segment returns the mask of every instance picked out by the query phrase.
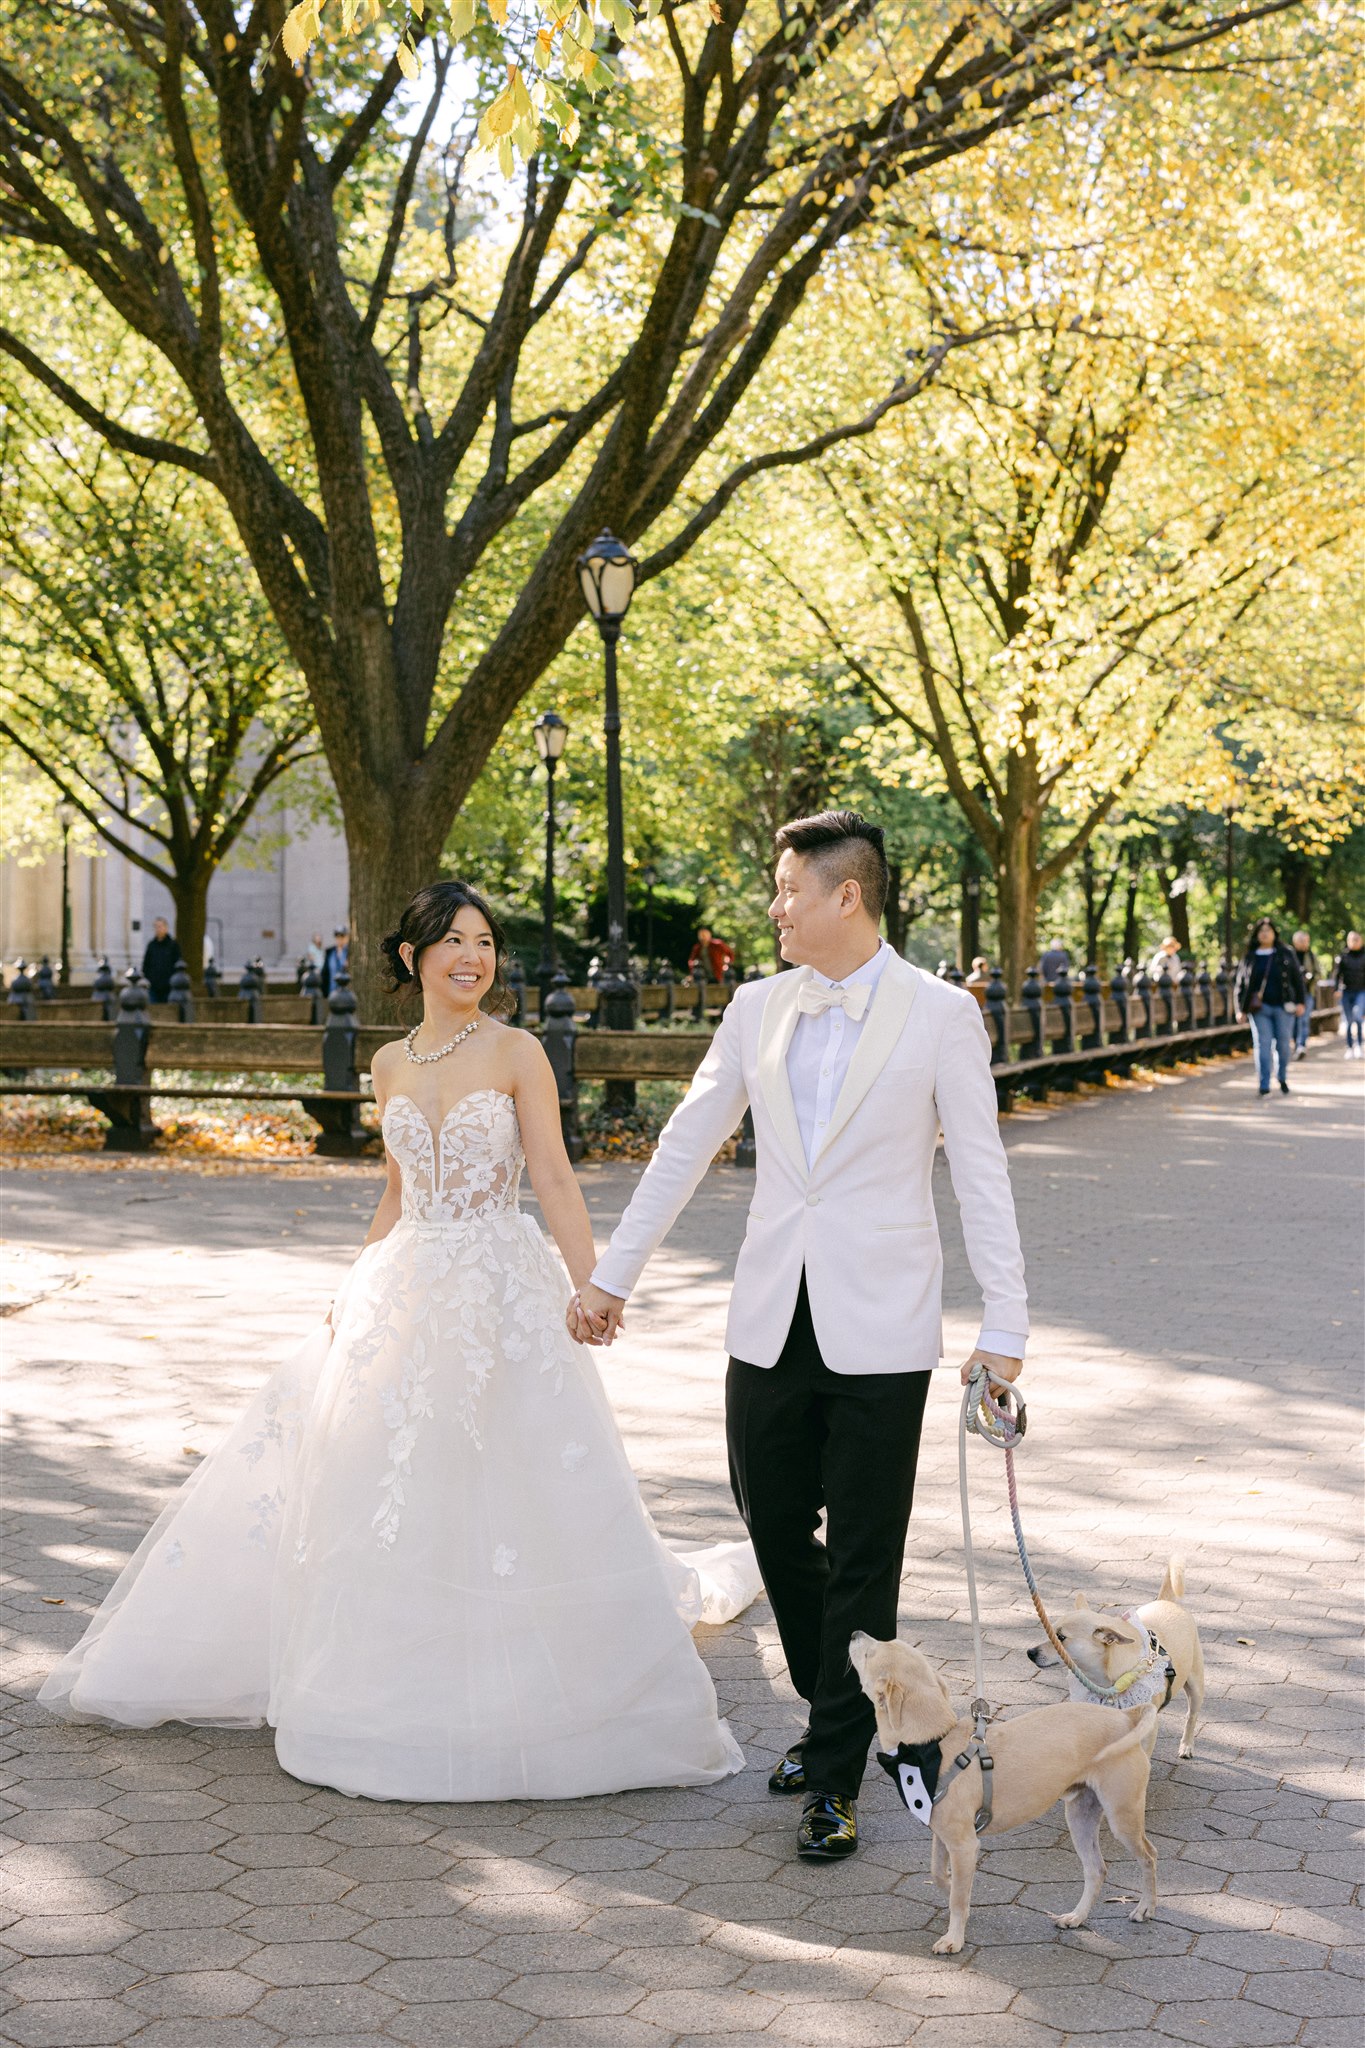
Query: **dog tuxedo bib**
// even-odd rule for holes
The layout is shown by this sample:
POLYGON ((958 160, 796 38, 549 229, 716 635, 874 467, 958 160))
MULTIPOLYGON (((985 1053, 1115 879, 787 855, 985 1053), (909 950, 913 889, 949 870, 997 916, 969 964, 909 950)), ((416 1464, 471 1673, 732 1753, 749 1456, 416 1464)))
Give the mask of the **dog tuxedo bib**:
POLYGON ((877 1752, 877 1761, 891 1778, 904 1805, 911 1814, 927 1826, 931 1821, 934 1796, 938 1783, 942 1761, 941 1741, 936 1740, 917 1744, 900 1743, 894 1753, 877 1752))

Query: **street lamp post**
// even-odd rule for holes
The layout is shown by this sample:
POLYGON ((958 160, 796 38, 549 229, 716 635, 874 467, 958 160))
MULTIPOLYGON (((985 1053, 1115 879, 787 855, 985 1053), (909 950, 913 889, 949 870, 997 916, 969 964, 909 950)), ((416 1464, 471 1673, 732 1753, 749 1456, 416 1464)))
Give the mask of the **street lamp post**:
POLYGON ((1230 801, 1224 806, 1225 828, 1225 888, 1223 949, 1229 976, 1233 973, 1233 949, 1234 833, 1235 804, 1230 801))
POLYGON ((620 727, 616 648, 635 585, 638 565, 623 543, 604 530, 577 561, 582 592, 603 640, 605 664, 604 730, 606 750, 608 929, 606 972, 599 991, 603 1023, 608 1030, 632 1030, 636 1024, 636 990, 630 974, 627 934, 626 887, 620 753, 620 727))
POLYGON ((646 979, 652 982, 654 978, 654 890, 658 880, 658 872, 653 863, 647 863, 641 873, 646 889, 646 979))
POLYGON ((543 888, 542 942, 537 974, 540 996, 540 1014, 543 1021, 546 1014, 546 1000, 559 964, 555 931, 555 772, 567 741, 568 727, 555 712, 545 712, 534 723, 533 733, 537 751, 546 768, 545 857, 543 888))
POLYGON ((70 885, 69 848, 70 833, 78 814, 75 806, 68 799, 61 799, 56 806, 56 813, 61 831, 62 859, 61 904, 61 950, 59 982, 62 987, 69 987, 71 978, 72 924, 70 885))

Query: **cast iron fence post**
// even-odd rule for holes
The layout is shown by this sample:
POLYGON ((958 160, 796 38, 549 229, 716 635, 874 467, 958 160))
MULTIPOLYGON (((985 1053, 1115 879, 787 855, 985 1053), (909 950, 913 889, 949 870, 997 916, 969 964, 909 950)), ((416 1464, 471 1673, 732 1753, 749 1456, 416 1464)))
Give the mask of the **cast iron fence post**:
POLYGON ((671 963, 665 961, 658 971, 658 979, 664 990, 664 1001, 660 1021, 665 1025, 671 1025, 674 1019, 676 998, 676 973, 671 963))
POLYGON ((1009 1057, 1009 1009, 1008 992, 1001 968, 998 963, 991 968, 986 991, 985 1011, 992 1040, 991 1060, 994 1065, 1007 1062, 1009 1057))
POLYGON ((1050 1049, 1054 1054, 1071 1052, 1075 1049, 1073 1000, 1071 982, 1067 968, 1063 966, 1056 975, 1053 985, 1053 1000, 1061 1014, 1061 1032, 1050 1041, 1050 1049))
POLYGON ((565 1149, 572 1163, 581 1160, 585 1148, 578 1124, 578 1085, 575 1068, 575 1046, 577 1031, 574 1000, 565 971, 561 968, 556 972, 545 1006, 545 1014, 542 1024, 542 1041, 556 1081, 565 1149))
POLYGON ((218 996, 221 983, 221 975, 215 960, 211 958, 205 965, 203 973, 204 990, 207 998, 212 999, 218 996))
POLYGON ((524 1028, 526 1023, 526 994, 527 980, 524 966, 519 957, 513 954, 506 976, 507 983, 514 1000, 515 1008, 511 1021, 513 1025, 524 1028))
POLYGON ((262 1018, 261 1001, 261 981, 258 977, 255 963, 247 961, 238 984, 238 996, 245 1006, 246 1013, 243 1021, 252 1024, 259 1024, 262 1018))
POLYGON ((54 973, 48 956, 43 956, 34 976, 36 1000, 40 1003, 55 1001, 57 992, 54 981, 54 973))
POLYGON ((1134 990, 1140 1010, 1140 1015, 1132 1034, 1135 1040, 1146 1041, 1153 1037, 1153 1001, 1151 979, 1145 966, 1139 966, 1134 982, 1134 990))
POLYGON ((91 999, 100 1005, 102 1020, 108 1022, 114 1021, 117 1005, 117 985, 108 958, 103 956, 94 974, 92 982, 91 999))
POLYGON ((1114 970, 1110 983, 1110 997, 1119 1012, 1119 1026, 1116 1034, 1110 1033, 1110 1043, 1127 1043, 1130 1038, 1130 1025, 1129 985, 1125 964, 1114 970))
POLYGON ((1097 966, 1093 962, 1086 965, 1083 976, 1082 995, 1091 1019, 1090 1028, 1083 1033, 1080 1043, 1082 1050, 1102 1049, 1104 1042, 1104 999, 1097 966))
POLYGON ((168 997, 170 1004, 175 1007, 179 1021, 186 1024, 195 1022, 195 1008, 191 980, 187 965, 182 958, 177 961, 170 978, 168 997))
POLYGON ((1025 1011, 1029 1026, 1029 1037, 1019 1056, 1023 1059, 1041 1058, 1045 1055, 1043 999, 1039 968, 1036 964, 1027 969, 1021 993, 1021 1004, 1025 1011))
POLYGON ((314 1026, 324 1026, 326 1015, 326 1000, 323 994, 320 970, 308 960, 300 977, 299 993, 310 1001, 310 1023, 314 1026))
POLYGON ((355 1157, 363 1151, 370 1137, 361 1121, 359 1100, 329 1100, 328 1096, 358 1096, 359 1078, 357 1067, 358 1001, 346 970, 338 971, 328 997, 328 1013, 321 1044, 324 1096, 300 1097, 305 1112, 320 1126, 314 1149, 322 1156, 355 1157))

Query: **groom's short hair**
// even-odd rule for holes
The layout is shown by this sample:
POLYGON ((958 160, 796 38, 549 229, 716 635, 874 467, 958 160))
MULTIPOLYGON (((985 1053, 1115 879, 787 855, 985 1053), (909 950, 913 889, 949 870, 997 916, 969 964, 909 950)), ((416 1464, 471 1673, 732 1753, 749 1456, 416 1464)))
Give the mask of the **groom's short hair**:
POLYGON ((848 878, 858 881, 865 906, 874 923, 880 923, 889 890, 889 871, 884 849, 884 832, 855 811, 830 810, 785 824, 775 835, 776 852, 792 851, 811 861, 831 891, 848 878))

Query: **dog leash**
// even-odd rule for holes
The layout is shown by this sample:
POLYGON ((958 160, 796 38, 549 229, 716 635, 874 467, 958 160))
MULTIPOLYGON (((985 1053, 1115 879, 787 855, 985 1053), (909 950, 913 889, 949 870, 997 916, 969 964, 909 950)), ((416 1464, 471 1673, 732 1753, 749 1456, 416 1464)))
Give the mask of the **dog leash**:
POLYGON ((978 1720, 978 1709, 989 1718, 984 1697, 983 1652, 970 1521, 967 1446, 968 1432, 1004 1452, 1008 1496, 1017 1550, 1032 1601, 1048 1639, 1063 1664, 1096 1700, 1115 1703, 1152 1670, 1163 1651, 1149 1632, 1148 1657, 1110 1686, 1097 1685, 1071 1658, 1051 1622, 1039 1593, 1024 1537, 1014 1466, 1014 1451, 1027 1429, 1026 1407, 1011 1387, 1003 1385, 1000 1397, 993 1396, 986 1368, 978 1362, 972 1371, 961 1403, 959 1429, 959 1472, 964 1554, 974 1646, 976 1695, 971 1705, 979 1736, 985 1720, 978 1720))

